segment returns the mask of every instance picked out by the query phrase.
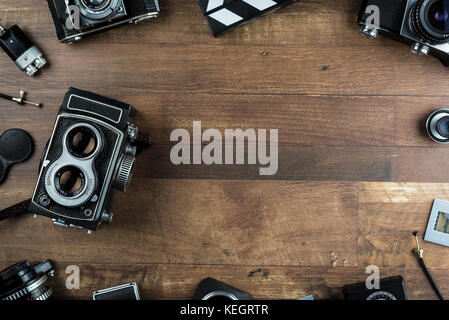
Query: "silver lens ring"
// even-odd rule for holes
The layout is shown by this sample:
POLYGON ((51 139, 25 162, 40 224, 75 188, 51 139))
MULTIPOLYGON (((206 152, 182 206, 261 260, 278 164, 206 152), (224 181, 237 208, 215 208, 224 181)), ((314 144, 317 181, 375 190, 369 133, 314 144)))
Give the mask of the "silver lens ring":
POLYGON ((4 298, 3 300, 12 301, 20 299, 20 298, 25 296, 37 288, 45 283, 48 279, 47 275, 42 275, 42 276, 32 283, 30 284, 26 287, 18 291, 17 291, 9 296, 4 298))
POLYGON ((209 300, 213 298, 220 297, 229 298, 227 299, 234 300, 238 300, 238 298, 234 295, 228 292, 222 291, 214 291, 209 293, 202 298, 202 300, 209 300))
POLYGON ((439 132, 437 127, 439 122, 442 118, 447 117, 449 116, 449 109, 441 109, 434 111, 428 118, 426 122, 426 129, 429 136, 432 140, 438 143, 442 144, 449 143, 449 139, 446 137, 442 136, 439 132))
POLYGON ((89 4, 90 0, 81 0, 81 2, 84 6, 86 8, 92 10, 96 12, 104 10, 106 6, 107 7, 110 4, 111 0, 106 0, 101 3, 98 5, 93 5, 96 7, 94 8, 91 7, 92 4, 89 4))
MULTIPOLYGON (((97 142, 96 143, 96 149, 88 156, 81 159, 84 160, 88 160, 95 157, 100 151, 102 149, 103 145, 103 139, 101 134, 98 129, 93 126, 93 125, 85 123, 77 123, 77 124, 70 126, 68 130, 65 133, 63 139, 63 144, 64 152, 68 152, 72 154, 69 147, 68 148, 67 142, 69 134, 74 130, 78 128, 86 128, 93 132, 96 137, 97 142)), ((74 156, 78 158, 80 158, 75 155, 74 156)))
POLYGON ((91 9, 85 4, 85 0, 75 0, 75 4, 77 5, 80 10, 80 13, 84 16, 90 19, 97 20, 101 20, 106 19, 115 13, 121 10, 125 10, 122 0, 111 0, 107 1, 105 5, 98 9, 91 9))

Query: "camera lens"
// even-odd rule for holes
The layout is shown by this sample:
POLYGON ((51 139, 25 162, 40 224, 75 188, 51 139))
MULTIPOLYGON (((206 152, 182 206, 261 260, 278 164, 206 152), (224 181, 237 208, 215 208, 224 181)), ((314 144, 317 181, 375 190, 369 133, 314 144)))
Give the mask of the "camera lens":
POLYGON ((98 143, 97 137, 94 132, 90 129, 86 127, 82 126, 78 126, 70 131, 67 136, 67 146, 70 152, 77 157, 82 158, 86 158, 93 154, 96 151, 98 143))
POLYGON ((449 143, 449 109, 441 109, 432 113, 428 118, 426 122, 426 129, 429 136, 432 140, 438 143, 443 143, 441 144, 449 143))
POLYGON ((56 173, 55 180, 55 185, 58 192, 64 196, 69 197, 74 197, 80 194, 84 188, 85 184, 85 177, 83 172, 79 168, 72 166, 67 166, 62 168, 56 173))
POLYGON ((419 0, 412 11, 411 21, 416 33, 424 40, 434 44, 443 43, 447 42, 449 39, 449 0, 419 0))
POLYGON ((449 32, 449 14, 446 1, 441 0, 434 3, 434 4, 429 7, 428 15, 430 24, 436 29, 446 33, 449 32))
POLYGON ((52 275, 54 270, 50 261, 46 261, 32 267, 28 261, 22 261, 0 272, 0 300, 46 300, 50 298, 53 293, 52 289, 47 286, 48 275, 52 275))
POLYGON ((108 6, 111 0, 82 0, 82 2, 86 7, 91 9, 94 10, 101 10, 108 6))

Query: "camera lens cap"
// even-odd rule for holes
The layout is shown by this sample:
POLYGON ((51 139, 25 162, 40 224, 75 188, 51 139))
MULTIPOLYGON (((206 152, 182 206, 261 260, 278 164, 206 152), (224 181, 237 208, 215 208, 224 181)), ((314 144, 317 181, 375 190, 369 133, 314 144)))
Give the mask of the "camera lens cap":
POLYGON ((32 139, 30 135, 26 132, 20 129, 11 129, 4 132, 0 137, 0 184, 6 179, 7 173, 10 167, 15 164, 22 162, 26 160, 30 157, 32 153, 34 148, 34 144, 32 139))

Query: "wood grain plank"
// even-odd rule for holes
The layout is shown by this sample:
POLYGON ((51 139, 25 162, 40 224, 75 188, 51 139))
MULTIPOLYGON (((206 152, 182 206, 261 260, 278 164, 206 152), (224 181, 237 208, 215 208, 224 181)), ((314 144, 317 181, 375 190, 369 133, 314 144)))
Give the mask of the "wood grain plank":
MULTIPOLYGON (((54 38, 42 39, 39 43, 51 63, 51 67, 38 79, 23 81, 29 85, 43 86, 43 80, 48 87, 87 87, 100 92, 102 88, 136 90, 143 92, 251 93, 294 94, 432 95, 447 96, 445 84, 449 75, 436 59, 423 59, 407 53, 407 48, 391 41, 376 46, 359 37, 356 24, 344 22, 341 26, 343 33, 350 32, 359 40, 349 48, 339 43, 305 45, 299 41, 289 45, 264 44, 251 45, 236 41, 230 44, 223 40, 215 40, 191 43, 187 45, 175 43, 142 43, 139 35, 126 34, 134 44, 126 45, 105 39, 104 44, 91 39, 73 46, 65 46, 58 43, 54 38), (322 66, 328 67, 324 72, 322 66)), ((28 22, 27 28, 39 39, 38 31, 41 25, 48 25, 42 33, 50 34, 51 23, 48 11, 42 3, 34 5, 32 18, 28 22)), ((0 69, 12 76, 4 80, 4 87, 13 89, 17 84, 15 78, 22 74, 5 56, 0 62, 0 69)), ((297 24, 308 25, 307 35, 313 31, 314 39, 321 33, 314 31, 314 24, 307 21, 309 13, 289 27, 294 30, 297 24)), ((202 19, 201 14, 197 14, 197 21, 202 19)), ((23 10, 17 10, 18 14, 24 14, 23 10)), ((326 29, 333 29, 329 26, 326 20, 326 29)), ((106 37, 114 37, 112 31, 106 37)), ((193 6, 189 6, 189 10, 195 10, 193 6)), ((323 20, 331 15, 325 14, 323 20)), ((340 3, 344 11, 348 10, 340 3)))
MULTIPOLYGON (((109 263, 118 261, 164 263, 219 264, 256 264, 314 266, 355 266, 357 234, 357 183, 312 183, 278 182, 173 180, 158 180, 136 179, 131 190, 125 194, 118 194, 115 203, 116 213, 112 225, 90 236, 83 230, 64 229, 51 225, 51 220, 41 217, 35 220, 29 215, 5 221, 0 224, 0 238, 4 240, 0 254, 0 260, 19 260, 23 258, 38 260, 45 256, 71 261, 109 263), (321 201, 322 195, 326 195, 326 201, 321 201)), ((1 199, 7 199, 7 195, 3 194, 1 199)))
MULTIPOLYGON (((425 232, 433 199, 438 198, 444 200, 449 198, 449 189, 447 184, 393 183, 361 183, 359 213, 360 218, 359 263, 393 267, 402 266, 408 268, 415 265, 416 258, 411 251, 415 246, 414 239, 411 235, 412 231, 418 230, 421 234, 421 242, 425 232)), ((427 267, 431 269, 447 269, 449 265, 449 251, 445 247, 427 242, 423 242, 427 267)))

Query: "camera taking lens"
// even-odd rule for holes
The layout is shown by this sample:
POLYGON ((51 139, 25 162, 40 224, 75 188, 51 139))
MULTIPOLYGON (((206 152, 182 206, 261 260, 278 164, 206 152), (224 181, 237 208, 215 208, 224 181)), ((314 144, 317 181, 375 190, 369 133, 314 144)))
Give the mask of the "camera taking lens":
POLYGON ((448 42, 449 38, 449 0, 419 0, 412 11, 411 22, 416 33, 424 40, 435 44, 448 42))
POLYGON ((441 109, 432 113, 428 118, 426 122, 426 129, 429 136, 432 140, 438 143, 444 144, 449 142, 449 109, 441 109))
POLYGON ((47 286, 48 277, 54 275, 54 269, 50 261, 45 261, 32 267, 28 261, 22 261, 0 272, 0 300, 7 300, 11 301, 16 300, 47 300, 51 297, 53 293, 52 289, 47 286))
POLYGON ((62 167, 56 174, 55 179, 55 186, 59 193, 67 197, 74 197, 81 193, 84 188, 85 184, 85 177, 83 173, 79 168, 72 166, 62 167))
POLYGON ((112 0, 82 0, 82 4, 89 8, 93 10, 101 10, 105 8, 111 1, 112 0))

